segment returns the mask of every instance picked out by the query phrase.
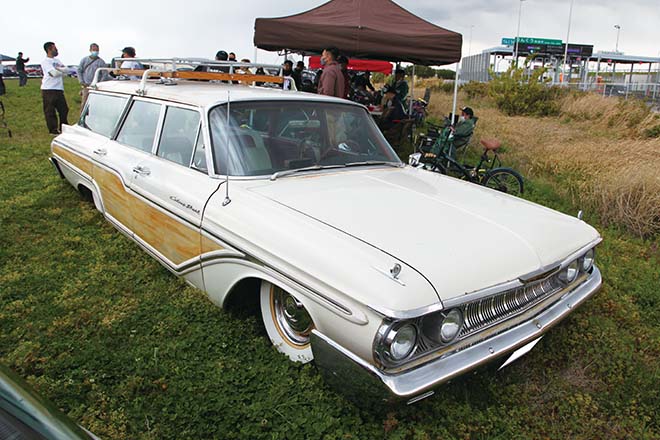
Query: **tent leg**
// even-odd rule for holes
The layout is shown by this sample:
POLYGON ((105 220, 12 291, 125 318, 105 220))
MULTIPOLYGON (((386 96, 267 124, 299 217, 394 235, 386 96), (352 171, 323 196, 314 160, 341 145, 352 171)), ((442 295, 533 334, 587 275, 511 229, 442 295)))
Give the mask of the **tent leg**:
POLYGON ((452 108, 451 121, 452 126, 454 123, 456 113, 457 103, 458 84, 459 76, 459 64, 457 61, 456 66, 456 70, 454 88, 453 104, 452 108))
POLYGON ((412 78, 410 91, 409 112, 409 117, 413 116, 412 115, 412 109, 414 97, 414 93, 415 73, 415 66, 413 63, 412 68, 412 78))
MULTIPOLYGON (((412 69, 412 79, 410 91, 410 97, 409 112, 408 119, 412 118, 412 113, 414 97, 415 72, 415 65, 413 62, 412 69)), ((409 138, 411 145, 414 143, 413 136, 414 138, 414 128, 415 130, 414 123, 410 125, 410 129, 409 138)), ((413 146, 413 153, 414 151, 414 144, 413 146)))

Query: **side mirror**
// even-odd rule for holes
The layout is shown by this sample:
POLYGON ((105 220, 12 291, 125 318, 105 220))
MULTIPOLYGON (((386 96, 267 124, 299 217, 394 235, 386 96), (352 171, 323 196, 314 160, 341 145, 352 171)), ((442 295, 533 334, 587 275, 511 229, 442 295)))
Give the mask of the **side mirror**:
POLYGON ((422 155, 423 154, 419 152, 409 155, 409 157, 408 164, 413 167, 417 167, 420 163, 422 155))

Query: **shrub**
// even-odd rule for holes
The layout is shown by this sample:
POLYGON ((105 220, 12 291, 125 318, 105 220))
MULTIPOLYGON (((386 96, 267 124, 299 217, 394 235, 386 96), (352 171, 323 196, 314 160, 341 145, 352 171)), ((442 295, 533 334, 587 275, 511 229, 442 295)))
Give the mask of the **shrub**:
POLYGON ((473 81, 471 81, 461 87, 461 90, 464 91, 468 99, 472 100, 476 98, 481 98, 489 96, 489 84, 473 81))
POLYGON ((437 77, 443 79, 447 79, 451 80, 455 79, 456 72, 452 70, 446 69, 439 69, 435 72, 437 73, 437 77))
POLYGON ((560 104, 559 98, 568 92, 558 87, 548 87, 541 79, 545 69, 536 69, 528 77, 524 68, 510 68, 507 72, 497 75, 491 71, 493 79, 490 83, 489 88, 490 95, 494 100, 497 106, 501 111, 510 116, 519 115, 550 116, 559 114, 560 104))

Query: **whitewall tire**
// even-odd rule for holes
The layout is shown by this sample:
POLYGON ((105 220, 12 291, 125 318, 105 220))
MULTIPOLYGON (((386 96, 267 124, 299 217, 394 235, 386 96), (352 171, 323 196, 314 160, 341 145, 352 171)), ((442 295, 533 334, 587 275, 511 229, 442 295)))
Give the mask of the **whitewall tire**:
POLYGON ((310 342, 311 331, 314 327, 313 321, 302 304, 295 298, 279 287, 265 281, 261 281, 260 302, 263 322, 269 337, 275 347, 293 361, 307 363, 313 360, 313 355, 310 342))

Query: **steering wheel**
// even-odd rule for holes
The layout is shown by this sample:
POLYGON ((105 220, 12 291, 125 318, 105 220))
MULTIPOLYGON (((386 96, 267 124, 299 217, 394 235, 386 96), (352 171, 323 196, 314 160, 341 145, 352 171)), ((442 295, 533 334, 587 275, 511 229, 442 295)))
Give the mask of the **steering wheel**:
POLYGON ((360 153, 361 145, 359 142, 353 139, 348 139, 342 142, 341 142, 335 147, 331 147, 325 150, 321 155, 319 160, 323 160, 332 153, 347 154, 351 154, 355 155, 360 153))

